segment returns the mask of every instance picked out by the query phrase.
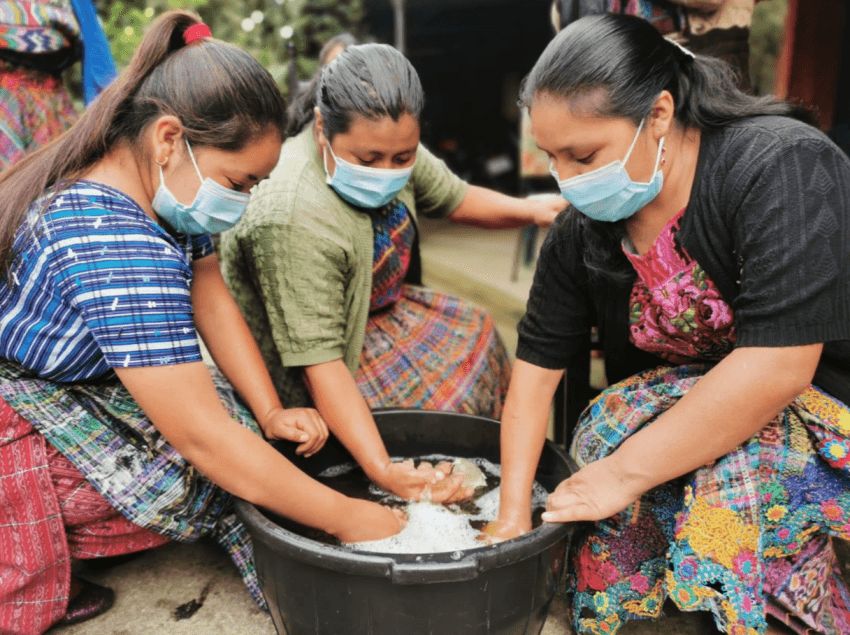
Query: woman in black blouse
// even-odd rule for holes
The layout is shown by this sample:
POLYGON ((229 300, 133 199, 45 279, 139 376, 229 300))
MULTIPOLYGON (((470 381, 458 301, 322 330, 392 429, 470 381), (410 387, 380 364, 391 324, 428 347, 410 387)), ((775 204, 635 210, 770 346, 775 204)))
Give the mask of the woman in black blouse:
POLYGON ((685 610, 713 611, 716 624, 727 633, 803 632, 850 633, 849 595, 835 567, 831 537, 850 538, 850 202, 850 162, 822 133, 795 118, 806 113, 770 98, 755 98, 740 92, 726 63, 693 54, 666 40, 643 20, 606 14, 578 20, 555 37, 532 70, 523 93, 537 144, 550 156, 553 175, 573 207, 553 224, 540 258, 526 315, 520 325, 517 358, 503 417, 501 518, 484 529, 492 540, 512 537, 530 530, 530 488, 545 434, 552 395, 570 359, 597 324, 604 347, 609 388, 588 407, 579 423, 570 451, 581 468, 549 497, 545 522, 597 521, 579 524, 571 550, 572 624, 579 633, 615 633, 627 619, 659 616, 666 598, 685 610))

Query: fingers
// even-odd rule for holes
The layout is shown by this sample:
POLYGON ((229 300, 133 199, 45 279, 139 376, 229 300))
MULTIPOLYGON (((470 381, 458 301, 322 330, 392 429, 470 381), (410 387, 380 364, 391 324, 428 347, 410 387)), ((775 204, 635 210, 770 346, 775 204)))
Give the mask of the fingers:
POLYGON ((326 442, 329 436, 329 431, 326 424, 317 411, 310 409, 306 409, 307 416, 299 419, 299 422, 303 422, 304 428, 307 433, 311 435, 311 440, 305 444, 304 453, 306 457, 312 456, 320 450, 326 442))
POLYGON ((408 519, 406 515, 402 511, 398 509, 394 509, 390 508, 391 512, 395 515, 399 523, 400 530, 402 530, 406 527, 408 523, 408 519))
POLYGON ((523 535, 525 532, 519 525, 514 522, 503 520, 495 520, 484 526, 476 539, 486 545, 490 545, 523 535))
POLYGON ((297 454, 309 457, 319 451, 324 445, 329 435, 329 431, 323 419, 315 410, 306 408, 283 410, 277 417, 272 432, 273 437, 287 440, 301 444, 296 450, 297 454))
POLYGON ((463 495, 462 487, 463 481, 462 475, 452 475, 435 484, 430 487, 431 497, 431 503, 441 504, 457 500, 458 495, 463 495))
POLYGON ((586 520, 600 520, 597 510, 593 508, 572 491, 557 491, 549 496, 547 500, 546 510, 541 517, 544 522, 555 523, 575 522, 586 520))

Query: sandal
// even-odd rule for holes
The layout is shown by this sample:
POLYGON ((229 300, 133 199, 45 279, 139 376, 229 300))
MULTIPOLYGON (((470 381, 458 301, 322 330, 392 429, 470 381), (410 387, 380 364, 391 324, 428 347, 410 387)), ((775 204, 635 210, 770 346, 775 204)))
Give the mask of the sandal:
POLYGON ((115 597, 114 591, 110 588, 98 585, 88 581, 72 576, 71 581, 70 598, 65 616, 57 624, 64 626, 80 623, 99 616, 106 612, 112 607, 115 597))

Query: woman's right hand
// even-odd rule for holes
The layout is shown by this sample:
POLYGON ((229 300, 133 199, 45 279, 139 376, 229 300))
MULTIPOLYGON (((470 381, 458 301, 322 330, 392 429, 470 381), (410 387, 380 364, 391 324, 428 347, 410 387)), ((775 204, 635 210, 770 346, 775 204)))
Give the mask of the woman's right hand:
POLYGON ((342 520, 343 526, 332 534, 344 543, 351 543, 380 540, 395 535, 407 526, 407 518, 401 510, 394 509, 375 503, 358 499, 348 499, 349 504, 342 520))

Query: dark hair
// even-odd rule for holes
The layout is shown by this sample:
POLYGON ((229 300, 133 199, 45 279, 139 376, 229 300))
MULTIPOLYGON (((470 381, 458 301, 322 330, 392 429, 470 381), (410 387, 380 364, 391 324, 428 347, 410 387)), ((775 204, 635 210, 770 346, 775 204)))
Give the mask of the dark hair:
POLYGON ((350 47, 358 44, 356 39, 351 33, 343 32, 328 40, 322 48, 318 59, 319 65, 316 72, 307 85, 294 95, 290 95, 290 101, 287 111, 287 136, 295 136, 312 121, 314 116, 313 111, 316 101, 315 96, 323 67, 333 60, 328 59, 331 52, 337 48, 341 47, 343 51, 350 47))
MULTIPOLYGON (((584 17, 570 24, 552 40, 536 63, 524 83, 521 93, 520 106, 529 107, 538 95, 548 95, 570 101, 570 107, 589 107, 599 116, 631 119, 636 125, 649 116, 653 105, 663 90, 670 91, 674 101, 676 122, 682 127, 708 132, 719 129, 743 118, 766 115, 790 116, 814 124, 814 118, 809 111, 771 96, 757 97, 739 90, 737 74, 729 64, 719 59, 700 55, 695 56, 665 38, 647 21, 634 16, 615 14, 604 14, 584 17)), ((581 215, 586 237, 585 261, 589 269, 615 277, 625 277, 630 270, 619 246, 625 231, 624 222, 608 223, 593 220, 581 215)))
MULTIPOLYGON (((315 88, 310 94, 312 99, 307 102, 312 119, 312 109, 318 105, 323 121, 323 132, 330 142, 336 134, 348 132, 354 114, 374 120, 389 116, 396 121, 404 114, 409 114, 418 120, 424 106, 424 94, 418 74, 408 60, 396 48, 383 44, 363 44, 349 47, 322 69, 315 79, 315 88)), ((297 130, 290 126, 288 133, 296 134, 309 124, 309 118, 297 130)))
POLYGON ((149 124, 161 115, 168 114, 179 117, 187 140, 195 147, 209 146, 236 152, 271 130, 284 137, 285 103, 271 75, 246 52, 219 40, 204 38, 185 45, 183 35, 186 29, 201 22, 196 15, 180 10, 162 15, 143 38, 128 67, 87 109, 76 123, 55 141, 17 163, 0 176, 0 264, 7 273, 11 261, 15 235, 30 205, 43 194, 53 194, 72 183, 120 142, 129 143, 142 159, 144 150, 137 141, 149 124))

